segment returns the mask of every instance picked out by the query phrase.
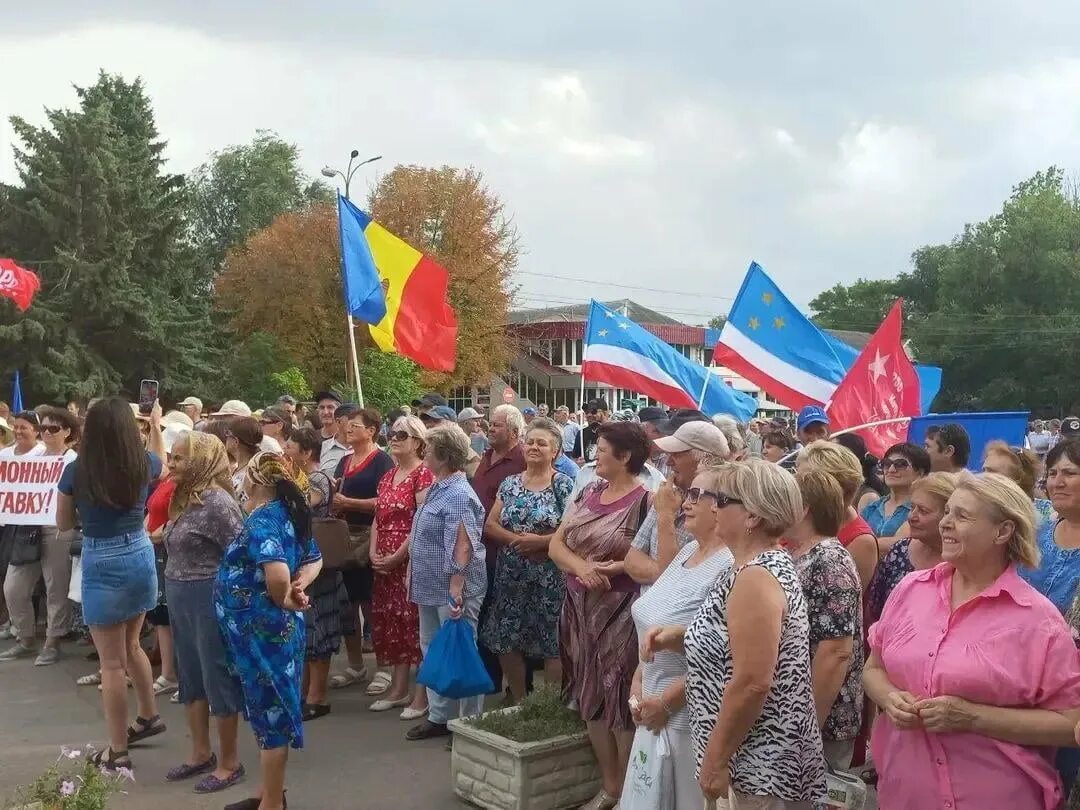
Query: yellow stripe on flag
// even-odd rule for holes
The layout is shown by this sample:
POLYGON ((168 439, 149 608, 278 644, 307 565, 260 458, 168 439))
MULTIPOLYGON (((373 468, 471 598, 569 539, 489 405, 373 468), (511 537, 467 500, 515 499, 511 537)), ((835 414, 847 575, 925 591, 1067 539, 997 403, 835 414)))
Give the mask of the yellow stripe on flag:
POLYGON ((375 342, 384 353, 396 351, 394 329, 405 285, 416 265, 422 259, 422 254, 372 220, 364 231, 380 278, 386 294, 386 316, 377 324, 369 325, 369 330, 375 342))

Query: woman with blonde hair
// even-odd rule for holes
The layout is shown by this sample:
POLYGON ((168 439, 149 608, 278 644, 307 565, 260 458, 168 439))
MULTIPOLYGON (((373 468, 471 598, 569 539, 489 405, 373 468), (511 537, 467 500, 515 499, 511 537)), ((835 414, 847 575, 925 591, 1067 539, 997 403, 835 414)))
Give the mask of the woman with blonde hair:
POLYGON ((699 768, 699 783, 707 799, 728 798, 732 807, 808 808, 825 795, 825 763, 811 685, 810 630, 804 593, 790 555, 780 547, 780 539, 805 513, 796 478, 774 463, 754 459, 721 467, 716 479, 716 532, 734 555, 734 568, 707 596, 689 626, 651 627, 642 642, 642 660, 649 661, 658 650, 685 651, 688 665, 686 698, 699 768))
POLYGON ((1000 475, 960 473, 941 522, 942 565, 905 576, 887 601, 881 618, 870 630, 871 655, 863 674, 867 694, 882 710, 874 726, 872 748, 879 775, 878 791, 897 807, 949 807, 955 810, 977 810, 1000 806, 1006 796, 1009 808, 1053 810, 1062 804, 1062 785, 1053 763, 1053 748, 1073 745, 1073 729, 1080 717, 1080 660, 1069 628, 1055 606, 1017 575, 1017 565, 1037 566, 1039 555, 1035 540, 1035 512, 1030 500, 1015 482, 1000 475))
POLYGON ((797 464, 799 470, 812 470, 824 472, 834 478, 840 486, 843 494, 845 510, 844 520, 836 536, 840 544, 849 552, 857 567, 862 590, 864 594, 869 586, 877 566, 879 557, 878 542, 870 527, 856 510, 855 505, 864 481, 863 471, 859 460, 851 450, 837 443, 825 439, 810 443, 799 452, 797 464))
POLYGON ((1041 465, 1039 457, 1029 449, 1012 446, 1001 440, 987 442, 984 452, 983 472, 997 473, 1013 480, 1033 500, 1040 523, 1053 518, 1054 510, 1050 500, 1034 497, 1040 473, 1041 465))
POLYGON ((238 715, 243 705, 239 685, 229 674, 227 658, 213 602, 214 585, 225 549, 243 529, 243 515, 234 493, 226 449, 215 436, 189 431, 173 443, 168 466, 176 487, 168 507, 169 521, 164 530, 164 544, 168 554, 165 569, 165 588, 176 658, 180 701, 185 706, 192 745, 191 756, 166 774, 167 781, 178 781, 206 774, 194 788, 197 793, 215 792, 231 786, 245 776, 237 751, 238 715), (215 717, 219 736, 221 760, 212 752, 209 717, 215 717))

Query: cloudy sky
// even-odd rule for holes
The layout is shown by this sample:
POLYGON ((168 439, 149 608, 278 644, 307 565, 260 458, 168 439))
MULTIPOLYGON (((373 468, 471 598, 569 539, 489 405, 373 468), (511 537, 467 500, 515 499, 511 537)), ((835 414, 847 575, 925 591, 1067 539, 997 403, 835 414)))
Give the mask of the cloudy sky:
POLYGON ((345 162, 350 149, 385 156, 365 181, 396 163, 471 165, 481 170, 514 217, 527 253, 520 264, 520 305, 533 306, 627 296, 692 323, 728 310, 749 259, 756 258, 800 305, 834 283, 891 275, 906 268, 913 248, 949 239, 967 223, 994 212, 1016 182, 1053 163, 1073 172, 1080 164, 1080 53, 1075 44, 1080 4, 1063 0, 1030 4, 993 0, 883 4, 842 0, 826 3, 601 0, 543 3, 322 0, 318 3, 185 0, 54 1, 23 5, 0 29, 0 115, 0 180, 12 181, 10 113, 41 122, 43 107, 73 104, 72 84, 90 84, 99 68, 145 79, 175 172, 189 170, 214 149, 249 140, 258 128, 272 129, 300 146, 307 171, 345 162))

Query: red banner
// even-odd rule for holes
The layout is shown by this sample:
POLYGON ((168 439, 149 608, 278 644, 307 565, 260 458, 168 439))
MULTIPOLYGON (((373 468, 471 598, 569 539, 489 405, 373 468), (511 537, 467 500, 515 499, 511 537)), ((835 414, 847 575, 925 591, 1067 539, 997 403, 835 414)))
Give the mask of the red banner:
POLYGON ((12 300, 21 311, 26 311, 31 304, 33 298, 40 288, 40 280, 34 272, 21 267, 9 258, 0 258, 0 296, 6 297, 12 300))

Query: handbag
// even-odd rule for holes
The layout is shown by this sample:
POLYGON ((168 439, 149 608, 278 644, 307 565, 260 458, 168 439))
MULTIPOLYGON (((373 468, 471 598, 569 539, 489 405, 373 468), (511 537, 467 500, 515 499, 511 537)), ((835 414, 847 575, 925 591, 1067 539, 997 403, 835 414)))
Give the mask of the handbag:
POLYGON ((372 530, 370 525, 364 526, 348 526, 347 538, 348 548, 348 559, 345 567, 366 567, 370 565, 370 547, 372 530))
POLYGON ((447 618, 432 640, 417 675, 417 681, 442 696, 453 699, 462 699, 490 693, 494 690, 494 685, 480 656, 475 635, 472 626, 464 620, 447 618))
POLYGON ((338 570, 345 567, 352 560, 349 536, 349 526, 345 520, 334 518, 318 518, 312 520, 312 533, 313 537, 322 557, 324 570, 338 570))
POLYGON ((644 726, 639 726, 635 734, 631 748, 622 795, 619 806, 621 810, 674 810, 674 766, 667 728, 656 734, 644 726))
POLYGON ((15 566, 26 565, 39 562, 41 558, 42 530, 40 526, 26 526, 20 525, 5 528, 13 530, 11 553, 9 564, 15 566))

